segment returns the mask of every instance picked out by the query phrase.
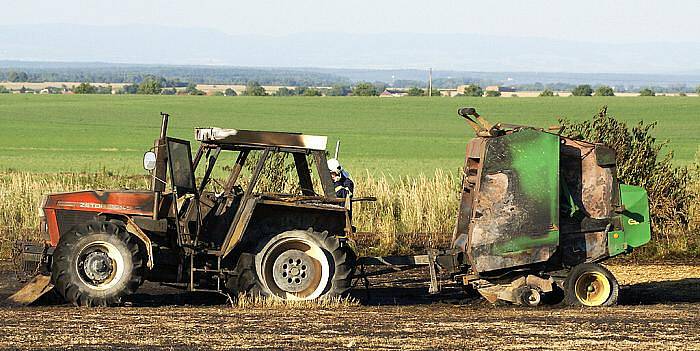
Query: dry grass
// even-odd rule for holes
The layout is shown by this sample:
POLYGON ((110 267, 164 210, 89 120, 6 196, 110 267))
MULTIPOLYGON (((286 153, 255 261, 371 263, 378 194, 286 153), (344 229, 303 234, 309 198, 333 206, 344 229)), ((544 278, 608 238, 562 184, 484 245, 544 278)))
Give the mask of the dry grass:
POLYGON ((410 253, 423 250, 428 247, 443 246, 449 242, 454 229, 459 201, 459 180, 454 174, 437 170, 433 177, 420 176, 413 178, 406 177, 395 179, 384 176, 376 178, 368 174, 356 181, 357 196, 376 196, 377 202, 357 203, 353 211, 353 220, 359 231, 373 234, 358 236, 358 242, 372 254, 398 253, 410 253))
POLYGON ((241 294, 232 303, 233 307, 242 309, 259 308, 290 309, 312 309, 321 308, 325 309, 342 308, 355 306, 359 306, 359 300, 350 296, 344 297, 335 297, 310 300, 282 300, 277 298, 257 295, 249 295, 241 294))
MULTIPOLYGON (((368 174, 356 178, 356 196, 376 196, 377 202, 355 203, 353 213, 354 225, 359 229, 356 238, 361 254, 381 255, 423 252, 426 247, 443 247, 449 244, 455 224, 459 198, 459 177, 455 174, 438 170, 432 177, 425 176, 394 178, 384 176, 374 177, 368 174)), ((8 258, 12 242, 19 239, 38 239, 38 205, 44 193, 90 189, 148 188, 148 178, 143 176, 128 176, 104 172, 93 174, 75 173, 53 174, 38 174, 22 172, 12 172, 0 173, 0 258, 8 258)), ((700 206, 696 201, 690 210, 691 215, 688 246, 665 247, 666 242, 655 242, 648 246, 657 245, 648 252, 674 252, 674 256, 697 257, 700 253, 693 243, 700 228, 700 206)), ((691 183, 691 190, 700 199, 700 168, 695 167, 694 179, 691 183)))

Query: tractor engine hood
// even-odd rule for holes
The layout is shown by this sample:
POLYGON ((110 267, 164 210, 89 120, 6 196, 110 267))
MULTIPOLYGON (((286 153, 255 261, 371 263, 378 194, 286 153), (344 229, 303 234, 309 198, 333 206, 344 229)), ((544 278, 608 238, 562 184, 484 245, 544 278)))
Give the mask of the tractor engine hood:
POLYGON ((44 211, 60 209, 65 210, 84 211, 102 213, 110 213, 132 215, 150 216, 153 214, 154 192, 143 190, 84 190, 86 191, 66 192, 48 194, 43 207, 44 211))
POLYGON ((155 192, 140 190, 87 190, 72 192, 54 193, 46 195, 43 207, 44 219, 42 219, 42 225, 48 233, 48 241, 51 246, 57 246, 60 237, 75 225, 88 221, 101 214, 114 214, 132 216, 152 216, 153 212, 155 192))

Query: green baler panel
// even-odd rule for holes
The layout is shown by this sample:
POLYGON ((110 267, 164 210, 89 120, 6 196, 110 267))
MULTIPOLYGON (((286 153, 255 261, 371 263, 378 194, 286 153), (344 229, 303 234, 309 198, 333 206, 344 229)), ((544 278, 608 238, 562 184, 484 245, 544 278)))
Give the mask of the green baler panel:
POLYGON ((483 272, 541 262, 548 260, 559 244, 558 219, 559 189, 559 136, 531 129, 525 129, 508 135, 488 139, 485 152, 479 188, 475 198, 470 234, 470 254, 474 268, 479 272, 483 272))
POLYGON ((624 184, 620 184, 621 201, 625 209, 622 214, 625 242, 631 247, 639 247, 649 242, 651 238, 651 234, 649 208, 647 193, 645 189, 637 186, 628 185, 624 184))

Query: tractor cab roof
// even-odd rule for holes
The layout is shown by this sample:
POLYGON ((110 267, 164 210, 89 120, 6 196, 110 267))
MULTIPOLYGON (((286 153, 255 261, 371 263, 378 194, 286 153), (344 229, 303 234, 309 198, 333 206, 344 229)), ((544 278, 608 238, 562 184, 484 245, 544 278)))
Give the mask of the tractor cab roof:
POLYGON ((276 147, 286 149, 292 152, 297 152, 309 150, 322 151, 326 150, 327 136, 306 135, 299 133, 264 131, 256 131, 235 129, 213 128, 195 128, 195 139, 206 144, 216 145, 225 148, 237 149, 239 148, 258 149, 270 147, 276 147))

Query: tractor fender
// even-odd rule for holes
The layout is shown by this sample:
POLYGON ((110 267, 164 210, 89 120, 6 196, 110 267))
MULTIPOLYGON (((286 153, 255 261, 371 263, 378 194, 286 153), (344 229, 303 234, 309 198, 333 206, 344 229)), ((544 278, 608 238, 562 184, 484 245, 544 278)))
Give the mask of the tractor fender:
POLYGON ((152 243, 150 239, 133 220, 129 217, 127 217, 126 230, 130 233, 134 235, 142 241, 146 248, 147 254, 147 267, 152 270, 154 263, 153 254, 152 243))
POLYGON ((154 265, 154 258, 153 253, 152 242, 150 239, 143 231, 133 220, 130 216, 119 215, 115 216, 113 215, 109 217, 121 220, 125 223, 125 229, 131 234, 137 237, 144 245, 146 249, 147 257, 147 265, 148 269, 152 269, 154 265))

